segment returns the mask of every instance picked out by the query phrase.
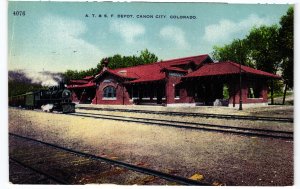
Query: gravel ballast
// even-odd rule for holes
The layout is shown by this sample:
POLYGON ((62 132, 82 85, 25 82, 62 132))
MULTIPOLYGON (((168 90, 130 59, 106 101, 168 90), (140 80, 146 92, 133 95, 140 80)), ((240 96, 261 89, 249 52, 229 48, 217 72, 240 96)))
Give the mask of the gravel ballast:
POLYGON ((9 109, 9 132, 31 137, 51 143, 78 150, 131 163, 174 174, 189 177, 197 173, 204 176, 204 180, 210 183, 218 182, 225 185, 254 186, 284 186, 293 184, 293 141, 278 139, 243 136, 203 131, 199 131, 176 128, 169 128, 143 124, 88 118, 77 117, 68 115, 30 111, 15 109, 9 109))

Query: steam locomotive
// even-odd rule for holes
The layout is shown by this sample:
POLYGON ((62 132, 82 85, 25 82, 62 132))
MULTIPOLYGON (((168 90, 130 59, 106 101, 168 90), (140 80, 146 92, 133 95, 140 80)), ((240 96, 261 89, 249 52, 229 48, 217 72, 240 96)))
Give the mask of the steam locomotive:
POLYGON ((46 107, 47 111, 51 112, 54 111, 58 111, 64 113, 71 113, 75 112, 75 103, 72 103, 71 96, 71 91, 66 88, 65 87, 62 83, 57 86, 50 87, 46 90, 40 90, 26 93, 26 94, 19 95, 11 97, 9 97, 9 105, 15 107, 20 107, 28 109, 43 109, 46 107))

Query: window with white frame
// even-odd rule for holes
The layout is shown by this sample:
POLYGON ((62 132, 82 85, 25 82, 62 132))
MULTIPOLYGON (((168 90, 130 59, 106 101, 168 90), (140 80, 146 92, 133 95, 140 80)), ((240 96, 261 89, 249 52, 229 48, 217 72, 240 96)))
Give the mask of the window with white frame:
POLYGON ((108 86, 104 88, 103 93, 103 97, 106 98, 116 98, 116 91, 115 87, 111 86, 108 86))

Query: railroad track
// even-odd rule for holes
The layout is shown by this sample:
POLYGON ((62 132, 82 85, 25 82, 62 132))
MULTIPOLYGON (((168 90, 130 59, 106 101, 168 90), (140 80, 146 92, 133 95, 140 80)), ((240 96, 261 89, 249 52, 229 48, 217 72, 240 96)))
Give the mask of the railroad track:
MULTIPOLYGON (((11 168, 11 162, 18 165, 22 167, 21 170, 18 166, 18 172, 22 171, 22 168, 30 170, 32 173, 30 174, 35 174, 41 176, 42 178, 43 179, 36 180, 35 179, 35 183, 38 183, 44 180, 44 184, 46 180, 49 180, 53 182, 48 183, 60 184, 71 184, 59 178, 57 178, 51 175, 46 172, 42 171, 24 163, 14 158, 10 157, 9 158, 10 164, 10 172, 14 172, 11 169, 15 169, 13 168, 11 168)), ((17 185, 18 184, 32 184, 32 182, 28 183, 26 181, 22 180, 22 181, 23 182, 19 183, 21 181, 18 181, 17 185)), ((24 175, 22 175, 23 179, 24 179, 24 175)))
POLYGON ((181 116, 200 117, 212 118, 225 119, 238 119, 242 120, 261 121, 267 121, 284 122, 288 122, 293 123, 293 118, 274 117, 258 116, 252 116, 236 115, 218 114, 198 113, 179 112, 167 111, 161 111, 143 110, 123 109, 100 108, 96 107, 76 107, 76 109, 92 110, 107 111, 126 112, 138 113, 153 114, 164 115, 177 116, 181 116))
MULTIPOLYGON (((10 160, 19 164, 31 170, 43 175, 48 178, 53 180, 60 184, 74 184, 68 180, 72 178, 68 178, 67 180, 60 176, 54 176, 50 173, 53 172, 50 167, 56 167, 60 166, 60 170, 56 168, 56 172, 61 172, 65 169, 69 169, 74 175, 74 171, 71 169, 77 169, 75 168, 65 167, 64 168, 65 164, 62 165, 58 163, 48 162, 44 168, 46 170, 41 170, 27 162, 35 161, 35 165, 36 164, 40 165, 46 162, 53 157, 47 157, 51 154, 59 154, 58 160, 61 162, 74 162, 74 156, 84 158, 80 160, 84 161, 85 165, 83 169, 86 169, 86 165, 89 165, 89 161, 94 161, 94 164, 89 166, 95 168, 95 163, 105 163, 110 167, 103 168, 103 164, 101 168, 96 167, 96 171, 103 169, 111 169, 111 166, 120 167, 124 169, 144 175, 150 175, 156 178, 161 179, 168 181, 174 182, 181 185, 197 185, 206 186, 211 184, 202 182, 175 175, 173 175, 155 170, 119 161, 82 152, 60 146, 35 139, 13 133, 9 133, 10 141, 10 150, 12 151, 10 154, 10 160), (29 159, 25 157, 27 156, 31 156, 29 159), (34 145, 40 145, 38 148, 34 145), (43 153, 49 154, 45 155, 43 153)), ((108 175, 112 173, 106 172, 104 173, 108 175)), ((83 168, 76 168, 80 170, 83 168)), ((66 175, 63 176, 67 177, 66 175)))
POLYGON ((231 126, 213 124, 197 123, 193 122, 173 121, 157 119, 132 117, 101 114, 91 113, 78 112, 72 113, 67 115, 85 117, 99 119, 115 120, 116 121, 131 122, 138 123, 155 125, 160 126, 165 126, 172 127, 189 129, 200 130, 215 132, 229 133, 234 134, 250 136, 263 137, 275 138, 282 139, 293 140, 293 132, 264 129, 248 128, 245 127, 231 126))

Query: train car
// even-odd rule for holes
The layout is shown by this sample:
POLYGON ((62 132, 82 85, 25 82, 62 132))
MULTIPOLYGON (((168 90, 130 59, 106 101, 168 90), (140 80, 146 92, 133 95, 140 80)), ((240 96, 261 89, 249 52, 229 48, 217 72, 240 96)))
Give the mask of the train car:
POLYGON ((25 96, 25 108, 30 109, 32 109, 37 108, 36 104, 35 95, 37 92, 30 92, 28 93, 27 93, 23 96, 25 96))
POLYGON ((20 95, 14 96, 13 97, 9 97, 9 104, 10 106, 19 107, 25 107, 25 105, 26 95, 24 94, 20 95))
POLYGON ((72 103, 71 96, 71 91, 67 89, 61 84, 62 85, 51 87, 47 90, 41 90, 37 91, 29 92, 25 94, 9 97, 9 105, 11 106, 24 108, 29 109, 39 109, 45 107, 47 104, 48 110, 49 112, 56 111, 58 111, 64 113, 71 113, 75 112, 75 103, 72 103))

